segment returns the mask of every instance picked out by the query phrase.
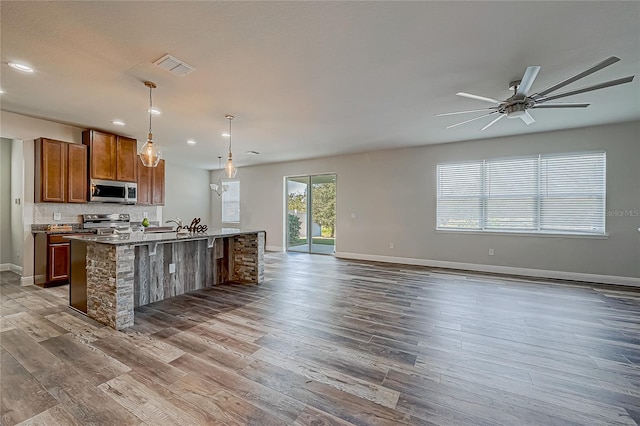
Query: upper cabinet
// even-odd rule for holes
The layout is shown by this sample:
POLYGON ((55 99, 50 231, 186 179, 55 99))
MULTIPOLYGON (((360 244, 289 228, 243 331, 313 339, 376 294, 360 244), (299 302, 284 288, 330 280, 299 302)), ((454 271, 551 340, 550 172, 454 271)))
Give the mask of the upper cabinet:
POLYGON ((67 178, 67 202, 72 203, 82 203, 87 202, 88 190, 87 186, 88 166, 88 156, 87 147, 82 144, 67 144, 68 153, 67 162, 68 167, 67 178))
POLYGON ((165 160, 160 160, 159 164, 155 167, 145 167, 142 163, 138 156, 137 174, 138 172, 137 189, 137 205, 164 205, 165 181, 165 160))
POLYGON ((91 179, 113 180, 131 182, 136 182, 137 176, 137 141, 134 139, 102 132, 95 130, 87 130, 83 132, 83 144, 89 147, 89 171, 91 179))
POLYGON ((116 180, 121 181, 136 182, 137 178, 137 163, 138 159, 137 148, 137 140, 121 136, 116 136, 116 180))
POLYGON ((79 144, 73 144, 45 138, 40 138, 35 141, 35 202, 54 202, 87 203, 87 147, 79 144))

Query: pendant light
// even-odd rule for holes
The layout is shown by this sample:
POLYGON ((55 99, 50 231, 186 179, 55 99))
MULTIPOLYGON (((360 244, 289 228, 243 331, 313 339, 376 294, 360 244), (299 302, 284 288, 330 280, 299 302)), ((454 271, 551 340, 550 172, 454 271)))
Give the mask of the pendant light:
POLYGON ((229 120, 229 144, 228 159, 226 163, 224 168, 225 174, 228 178, 234 178, 237 172, 237 167, 233 165, 231 148, 232 136, 232 121, 234 118, 233 114, 224 116, 229 120))
POLYGON ((148 137, 140 152, 140 157, 142 162, 145 167, 156 167, 161 159, 161 153, 154 144, 152 133, 152 125, 151 127, 153 106, 152 101, 152 89, 157 87, 155 83, 145 80, 144 85, 149 88, 149 126, 148 137))
MULTIPOLYGON (((218 180, 219 184, 210 184, 210 188, 219 196, 220 196, 225 192, 228 190, 228 185, 224 185, 222 181, 222 177, 220 176, 218 180)), ((219 169, 222 169, 221 162, 221 156, 218 156, 219 169)))

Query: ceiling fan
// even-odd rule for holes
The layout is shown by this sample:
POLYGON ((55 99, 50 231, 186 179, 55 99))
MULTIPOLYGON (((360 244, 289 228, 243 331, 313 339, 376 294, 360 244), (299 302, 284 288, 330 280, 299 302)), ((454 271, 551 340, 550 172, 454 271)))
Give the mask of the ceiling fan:
POLYGON ((487 112, 477 117, 446 127, 448 129, 480 119, 491 115, 498 114, 495 118, 480 130, 485 130, 504 117, 513 118, 520 118, 527 125, 536 122, 528 110, 532 109, 553 108, 587 108, 589 103, 546 103, 549 101, 631 82, 635 76, 630 76, 574 90, 553 95, 549 95, 557 90, 619 61, 618 57, 613 56, 574 76, 560 82, 544 90, 530 95, 529 92, 541 67, 537 66, 528 66, 521 80, 512 81, 509 86, 515 93, 504 101, 462 92, 457 93, 458 96, 498 104, 494 107, 455 112, 436 114, 436 116, 444 116, 478 112, 487 112))

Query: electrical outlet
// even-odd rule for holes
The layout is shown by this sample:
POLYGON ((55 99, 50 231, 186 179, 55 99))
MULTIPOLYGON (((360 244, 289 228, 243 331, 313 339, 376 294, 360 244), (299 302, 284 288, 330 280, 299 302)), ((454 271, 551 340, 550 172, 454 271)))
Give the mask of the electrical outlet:
POLYGON ((53 216, 53 220, 61 220, 61 213, 54 213, 53 216))
POLYGON ((175 273, 176 269, 176 267, 175 263, 171 263, 170 265, 169 263, 169 273, 175 273))
POLYGON ((143 212, 143 218, 148 218, 148 213, 147 212, 143 212))
POLYGON ((356 213, 351 213, 351 219, 356 219, 356 213))
POLYGON ((493 256, 494 254, 494 249, 492 248, 491 247, 488 251, 490 256, 493 256))
POLYGON ((394 249, 394 244, 392 241, 389 245, 390 250, 391 249, 394 249))

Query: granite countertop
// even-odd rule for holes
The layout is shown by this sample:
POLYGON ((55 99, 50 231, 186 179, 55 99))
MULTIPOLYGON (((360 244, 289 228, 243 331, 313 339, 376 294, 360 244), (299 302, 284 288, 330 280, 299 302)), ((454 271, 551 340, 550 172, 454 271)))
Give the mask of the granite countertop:
POLYGON ((142 245, 150 243, 166 243, 178 241, 189 241, 213 238, 247 234, 253 234, 265 231, 261 230, 249 230, 230 228, 225 228, 214 230, 204 233, 178 233, 174 232, 154 233, 148 233, 137 231, 122 234, 94 236, 68 236, 67 239, 72 240, 77 240, 92 243, 97 243, 115 245, 142 245))
POLYGON ((87 233, 96 234, 96 229, 73 228, 72 230, 58 230, 36 229, 32 229, 31 234, 45 234, 49 235, 52 234, 59 235, 70 234, 87 233))

